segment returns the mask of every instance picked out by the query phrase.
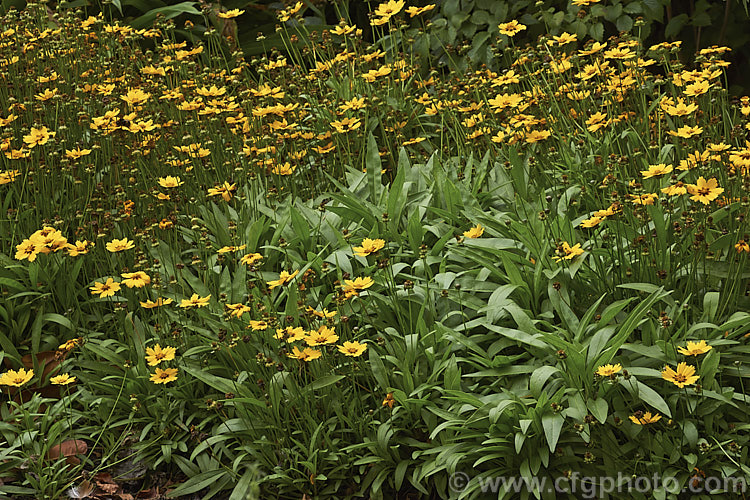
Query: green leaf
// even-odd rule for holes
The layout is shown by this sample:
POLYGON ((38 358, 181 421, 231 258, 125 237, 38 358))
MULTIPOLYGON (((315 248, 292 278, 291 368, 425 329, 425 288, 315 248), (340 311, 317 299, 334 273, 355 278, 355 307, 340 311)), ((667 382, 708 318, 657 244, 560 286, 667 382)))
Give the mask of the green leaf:
POLYGON ((543 389, 544 385, 551 375, 552 375, 560 370, 554 366, 542 366, 533 371, 529 381, 530 391, 535 398, 538 398, 543 389))
POLYGON ((370 192, 370 201, 374 203, 377 201, 378 186, 381 186, 381 174, 382 166, 377 143, 373 134, 369 132, 367 143, 365 162, 365 166, 367 170, 367 175, 370 192))
POLYGON ((666 27, 664 36, 668 39, 676 37, 689 20, 689 16, 683 13, 674 17, 668 22, 666 27))
POLYGON ((554 414, 547 413, 542 418, 542 422, 546 439, 551 453, 555 452, 557 443, 559 439, 565 419, 560 414, 552 413, 554 414))
POLYGON ((185 14, 200 16, 202 13, 195 8, 196 2, 181 2, 181 3, 164 7, 153 9, 149 11, 145 14, 137 18, 130 23, 131 26, 136 29, 142 29, 150 26, 159 14, 163 15, 165 19, 171 19, 180 15, 185 14))
POLYGON ((170 492, 167 498, 178 498, 195 493, 211 485, 223 477, 227 472, 221 468, 217 470, 212 470, 201 473, 193 477, 170 492))
POLYGON ((671 418, 672 415, 669 407, 662 397, 654 390, 650 387, 638 381, 633 377, 627 380, 624 377, 619 379, 619 383, 627 389, 633 396, 638 398, 643 402, 671 418))
POLYGON ((345 378, 344 375, 327 375, 316 379, 306 387, 314 391, 327 387, 345 378))
POLYGON ((601 397, 595 400, 588 400, 587 406, 593 416, 601 423, 605 423, 607 417, 608 411, 608 405, 606 400, 601 397))

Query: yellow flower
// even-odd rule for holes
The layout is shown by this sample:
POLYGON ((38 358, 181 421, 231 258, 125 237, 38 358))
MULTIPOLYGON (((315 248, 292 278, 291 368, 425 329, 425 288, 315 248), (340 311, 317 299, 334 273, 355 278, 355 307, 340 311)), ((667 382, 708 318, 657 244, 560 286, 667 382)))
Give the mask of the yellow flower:
POLYGON ((484 232, 484 228, 479 224, 477 224, 477 225, 468 230, 463 233, 463 237, 471 239, 478 238, 482 236, 484 232))
POLYGON ((641 173, 644 178, 649 178, 664 175, 673 171, 673 165, 667 165, 663 164, 650 165, 648 170, 642 170, 641 173))
POLYGON ((200 297, 195 293, 188 299, 181 299, 180 307, 186 308, 195 307, 203 307, 208 305, 211 295, 211 294, 205 297, 200 297))
POLYGON ((261 254, 257 253, 251 253, 243 256, 240 260, 241 263, 247 265, 251 265, 258 261, 262 260, 263 256, 261 254))
POLYGON ((641 195, 631 195, 632 202, 637 205, 654 205, 656 200, 658 199, 658 195, 655 193, 645 193, 641 195))
POLYGON ((381 239, 375 239, 365 238, 362 242, 361 246, 357 247, 353 247, 355 255, 360 256, 366 256, 377 252, 385 246, 385 241, 381 239))
POLYGON ((158 179, 158 182, 161 187, 168 188, 179 187, 185 183, 181 180, 179 176, 166 176, 168 177, 158 179))
POLYGON ((227 308, 229 315, 234 317, 239 318, 244 314, 252 311, 252 308, 244 304, 240 303, 234 304, 226 304, 225 307, 227 308))
POLYGON ((20 260, 28 259, 29 262, 33 262, 36 258, 40 250, 37 246, 35 242, 29 239, 25 239, 16 246, 16 250, 15 259, 20 260))
POLYGON ((310 332, 304 339, 309 346, 315 346, 335 343, 339 338, 339 336, 335 334, 335 330, 324 325, 317 330, 318 331, 310 332))
POLYGON ((687 341, 687 347, 677 347, 678 352, 686 356, 696 356, 707 352, 712 349, 712 346, 708 345, 705 340, 701 340, 698 342, 687 341))
POLYGON ((500 33, 509 37, 512 37, 524 30, 526 30, 527 27, 516 20, 505 23, 498 24, 498 28, 500 33))
POLYGON ((372 286, 374 282, 372 278, 368 277, 361 278, 359 277, 352 280, 344 280, 345 284, 349 287, 355 290, 361 290, 366 289, 372 286))
POLYGON ((614 365, 609 364, 598 367, 596 374, 603 377, 608 377, 614 375, 622 370, 622 366, 618 363, 614 365))
POLYGON ((85 240, 76 240, 75 245, 68 243, 65 248, 68 252, 71 257, 76 257, 87 254, 91 248, 94 244, 93 242, 85 240))
POLYGON ((347 356, 353 357, 357 357, 361 355, 365 352, 367 348, 367 344, 362 344, 356 341, 352 342, 347 341, 342 344, 344 345, 338 346, 338 351, 347 356))
POLYGON ((330 123, 335 128, 338 133, 346 133, 360 128, 361 124, 360 119, 356 118, 344 118, 341 120, 335 120, 330 123))
POLYGON ((150 300, 150 299, 145 302, 140 302, 140 305, 144 308, 149 309, 171 304, 174 301, 170 298, 158 298, 155 302, 150 300))
POLYGON ((18 371, 14 370, 10 370, 0 375, 0 385, 12 386, 16 387, 20 387, 28 382, 33 378, 34 374, 33 370, 26 371, 24 368, 20 368, 18 371))
POLYGON ((123 278, 122 283, 129 288, 141 288, 150 283, 151 281, 150 277, 146 273, 142 271, 139 271, 131 273, 122 273, 121 276, 123 278))
POLYGON ((249 327, 254 331, 265 331, 269 326, 267 322, 263 320, 251 320, 249 323, 249 327))
POLYGON ((318 311, 311 307, 307 305, 306 311, 311 314, 322 319, 326 319, 335 317, 338 311, 328 311, 326 307, 322 311, 318 311))
POLYGON ((31 128, 29 134, 23 137, 23 140, 27 145, 30 149, 38 145, 43 145, 47 143, 49 139, 55 136, 57 132, 50 132, 45 125, 39 128, 31 128))
POLYGON ((279 286, 282 286, 288 283, 297 275, 299 271, 295 269, 291 274, 286 271, 282 271, 278 280, 267 281, 270 290, 271 290, 279 286))
POLYGON ((208 188, 208 196, 222 196, 223 200, 227 202, 231 201, 234 191, 236 191, 236 184, 229 184, 229 182, 224 182, 224 184, 213 188, 208 188))
POLYGON ((680 388, 682 388, 687 385, 693 385, 700 377, 694 374, 696 370, 695 367, 684 362, 677 364, 677 369, 676 371, 667 365, 662 372, 662 378, 671 382, 680 388))
POLYGON ((391 410, 396 402, 393 396, 393 392, 388 392, 382 403, 382 407, 388 406, 391 410))
POLYGON ((709 91, 710 85, 707 81, 703 80, 705 81, 700 81, 690 84, 685 87, 684 93, 689 96, 696 96, 701 95, 709 91))
POLYGON ((175 381, 177 378, 178 369, 174 368, 168 368, 164 370, 156 367, 155 373, 151 375, 150 380, 156 384, 166 384, 170 382, 175 381))
POLYGON ((743 252, 748 253, 750 253, 750 244, 743 239, 740 239, 736 245, 735 243, 735 248, 738 254, 743 252))
POLYGON ((525 136, 525 141, 528 143, 535 143, 548 138, 551 134, 551 132, 547 130, 538 131, 534 130, 535 131, 528 132, 525 136))
POLYGON ((578 256, 584 253, 580 243, 575 244, 572 248, 566 241, 562 243, 561 247, 556 250, 557 255, 552 258, 556 261, 559 262, 563 260, 573 260, 578 256))
POLYGON ((66 374, 62 374, 57 376, 50 378, 50 382, 55 385, 67 385, 75 382, 77 377, 66 374))
POLYGON ((139 89, 130 89, 126 94, 119 97, 130 106, 134 106, 139 105, 145 103, 149 98, 151 94, 144 92, 139 89))
POLYGON ((390 18, 402 10, 405 4, 405 0, 390 0, 387 2, 381 3, 372 14, 376 17, 371 24, 377 26, 385 24, 389 21, 390 18))
POLYGON ((685 187, 692 196, 689 198, 693 201, 698 201, 706 205, 717 198, 720 194, 724 192, 723 188, 718 187, 718 182, 716 178, 712 178, 707 181, 702 175, 697 181, 696 184, 689 184, 685 187))
POLYGON ((78 147, 74 150, 67 150, 66 148, 65 154, 66 158, 76 160, 91 153, 93 151, 90 149, 81 149, 78 147))
POLYGON ((592 228, 597 226, 606 218, 600 217, 595 216, 588 219, 584 220, 580 223, 580 227, 587 228, 592 228))
POLYGON ((125 238, 121 239, 114 239, 110 242, 106 244, 106 249, 110 252, 114 253, 134 248, 134 242, 125 238))
POLYGON ((9 184, 7 183, 14 182, 15 178, 19 176, 19 170, 8 170, 6 171, 0 171, 0 185, 9 184))
POLYGON ((410 17, 414 17, 421 14, 429 11, 435 9, 435 4, 430 4, 423 7, 419 7, 413 6, 407 8, 405 12, 409 14, 410 17))
POLYGON ((245 13, 245 10, 235 9, 224 12, 221 12, 217 14, 218 17, 224 19, 229 19, 237 17, 245 13))
POLYGON ((558 43, 558 45, 565 45, 565 44, 577 41, 577 35, 565 32, 558 36, 553 36, 554 41, 558 43))
POLYGON ((634 423, 638 425, 645 425, 657 422, 659 420, 662 418, 658 413, 653 415, 649 412, 643 413, 639 411, 634 415, 633 415, 628 418, 634 423))
POLYGON ((699 127, 692 127, 688 125, 681 127, 676 131, 668 131, 667 133, 670 135, 683 138, 690 138, 699 135, 703 132, 703 128, 699 127))
POLYGON ((102 298, 113 296, 115 295, 115 293, 121 289, 120 284, 116 282, 110 276, 105 283, 95 282, 94 286, 90 287, 91 293, 94 295, 98 295, 102 298))
POLYGON ((661 191, 669 196, 675 196, 682 195, 687 193, 687 189, 681 181, 679 181, 675 184, 661 189, 661 191))
POLYGON ((287 355, 289 358, 296 359, 307 362, 318 358, 322 355, 321 351, 307 347, 301 350, 296 346, 294 346, 292 353, 288 353, 287 355))
POLYGON ((176 348, 170 346, 163 348, 158 343, 152 348, 150 347, 146 348, 146 354, 145 358, 149 366, 155 366, 159 364, 163 361, 169 361, 175 359, 176 348))
POLYGON ((291 343, 300 340, 302 340, 306 337, 307 333, 302 327, 293 327, 289 326, 283 329, 276 329, 276 333, 275 338, 281 340, 286 339, 287 343, 291 343))

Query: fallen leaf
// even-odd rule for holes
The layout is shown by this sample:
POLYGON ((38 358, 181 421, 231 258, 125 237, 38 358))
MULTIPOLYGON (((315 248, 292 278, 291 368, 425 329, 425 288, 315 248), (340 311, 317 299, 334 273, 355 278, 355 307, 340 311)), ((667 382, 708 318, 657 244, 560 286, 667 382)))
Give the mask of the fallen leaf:
POLYGON ((55 460, 61 457, 65 457, 68 464, 79 464, 80 460, 74 456, 80 454, 84 454, 88 451, 88 446, 85 441, 79 440, 69 440, 61 443, 50 448, 47 454, 47 458, 51 460, 55 460))

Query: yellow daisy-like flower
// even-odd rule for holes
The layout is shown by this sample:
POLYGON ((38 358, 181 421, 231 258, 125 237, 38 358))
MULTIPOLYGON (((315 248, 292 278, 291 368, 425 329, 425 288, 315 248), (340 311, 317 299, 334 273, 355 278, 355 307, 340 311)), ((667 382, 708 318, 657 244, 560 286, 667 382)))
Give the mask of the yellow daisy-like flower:
POLYGON ((100 298, 104 298, 114 296, 116 292, 121 289, 120 283, 116 282, 110 276, 105 283, 97 282, 94 283, 94 286, 90 287, 91 293, 94 295, 99 295, 100 298))
POLYGON ((677 364, 677 369, 676 371, 667 365, 662 372, 662 378, 671 382, 680 388, 682 388, 687 385, 693 385, 699 378, 699 376, 694 375, 696 370, 695 367, 684 362, 677 364))
POLYGON ((184 184, 184 183, 179 176, 166 176, 166 177, 158 179, 158 182, 161 187, 167 188, 171 188, 178 187, 184 184))
POLYGON ((309 346, 315 346, 331 344, 336 342, 339 338, 339 336, 335 334, 335 330, 324 325, 316 331, 310 332, 304 339, 309 346))
POLYGON ((278 280, 267 281, 270 290, 271 290, 279 286, 287 285, 285 284, 289 283, 300 271, 296 270, 291 273, 286 271, 282 271, 278 280))
POLYGON ((527 27, 516 20, 505 23, 498 24, 498 28, 500 33, 509 37, 512 37, 524 30, 526 30, 527 27))
POLYGON ((338 133, 346 133, 357 129, 361 127, 362 123, 360 119, 356 118, 344 118, 341 120, 335 120, 331 121, 331 126, 335 128, 338 133))
POLYGON ((188 299, 181 299, 180 307, 184 308, 199 307, 203 307, 209 304, 211 294, 205 297, 200 297, 195 293, 188 299))
POLYGON ((0 375, 0 385, 19 387, 23 386, 33 378, 34 374, 33 370, 26 371, 23 367, 18 370, 10 370, 0 375))
POLYGON ((673 165, 668 165, 661 163, 663 164, 650 165, 648 170, 642 170, 641 173, 644 178, 650 178, 659 176, 667 174, 673 171, 673 165))
POLYGON ((463 233, 463 237, 471 239, 478 238, 482 236, 484 232, 484 228, 479 224, 477 224, 477 225, 468 230, 463 233))
POLYGON ((249 327, 254 331, 264 331, 269 328, 269 323, 263 320, 251 320, 249 323, 249 327))
POLYGON ((237 190, 236 184, 229 184, 229 182, 224 182, 224 184, 213 188, 208 188, 208 196, 221 196, 223 200, 227 202, 231 201, 233 196, 233 192, 237 190))
POLYGON ((396 14, 402 10, 405 4, 405 0, 389 0, 388 2, 380 3, 373 13, 375 17, 371 24, 377 26, 385 24, 396 14))
POLYGON ((702 176, 697 180, 696 184, 689 184, 685 186, 687 190, 692 196, 689 198, 693 201, 698 201, 706 205, 717 198, 720 194, 724 192, 723 188, 718 187, 718 182, 716 178, 712 178, 707 180, 702 176))
POLYGON ((114 239, 110 242, 106 244, 106 249, 110 252, 114 253, 134 248, 134 243, 132 240, 128 240, 126 237, 122 239, 114 239))
POLYGON ((141 271, 130 273, 122 273, 121 276, 123 279, 121 283, 129 288, 141 288, 150 283, 151 283, 151 279, 145 272, 141 271))
POLYGON ((245 13, 245 10, 235 9, 230 10, 225 12, 221 12, 217 14, 218 17, 224 19, 229 19, 237 17, 245 13))
POLYGON ((149 366, 155 366, 159 364, 163 361, 169 361, 175 359, 176 348, 170 346, 163 348, 158 343, 152 348, 150 347, 146 348, 146 354, 145 358, 149 366))
POLYGON ((67 385, 75 382, 77 377, 66 374, 62 374, 57 376, 50 378, 50 382, 55 385, 67 385))
POLYGON ((687 139, 701 134, 703 131, 703 127, 695 127, 686 125, 681 127, 676 131, 668 131, 667 134, 674 136, 687 139))
POLYGON ((15 259, 20 260, 28 259, 29 263, 35 261, 37 256, 40 252, 40 248, 37 247, 37 244, 29 239, 26 239, 19 243, 16 247, 15 259))
POLYGON ((307 362, 318 358, 322 355, 321 351, 307 347, 301 350, 296 346, 294 346, 292 352, 287 354, 288 358, 296 359, 307 362))
POLYGON ((556 261, 559 262, 563 260, 573 260, 578 256, 584 253, 580 243, 576 243, 572 248, 567 241, 562 243, 561 247, 556 250, 557 255, 552 258, 556 261))
POLYGON ((645 425, 649 424, 654 423, 663 418, 657 413, 653 415, 649 412, 643 413, 639 411, 634 415, 630 416, 629 419, 634 423, 638 425, 645 425))
POLYGON ((234 304, 226 304, 225 306, 227 310, 230 317, 240 318, 244 314, 252 311, 252 308, 242 303, 238 303, 234 304))
POLYGON ((683 195, 687 193, 687 189, 682 182, 679 181, 675 184, 661 189, 661 191, 669 196, 676 196, 683 195))
POLYGON ((38 145, 43 145, 47 143, 49 139, 55 136, 57 132, 52 132, 48 130, 46 126, 43 126, 39 128, 31 128, 29 134, 24 136, 23 139, 29 149, 33 148, 38 145))
POLYGON ((346 287, 356 290, 363 290, 371 287, 374 283, 373 279, 369 277, 359 277, 352 280, 344 280, 346 287))
POLYGON ((337 347, 339 351, 343 354, 347 356, 354 357, 358 357, 364 353, 367 349, 367 345, 355 341, 353 342, 348 341, 343 343, 343 345, 337 347))
POLYGON ((711 86, 708 81, 700 81, 690 84, 685 87, 684 93, 689 96, 696 96, 701 95, 707 93, 711 86))
POLYGON ((263 256, 261 254, 257 253, 251 253, 243 256, 240 260, 241 263, 247 265, 251 265, 258 261, 262 260, 263 256))
POLYGON ((156 368, 155 373, 151 375, 150 380, 156 384, 166 384, 170 382, 175 381, 177 378, 178 369, 174 368, 168 368, 163 370, 159 368, 156 368))
POLYGON ((580 223, 580 227, 587 228, 593 228, 599 225, 606 218, 600 217, 595 216, 588 219, 584 220, 580 223))
POLYGON ((366 256, 377 252, 385 246, 385 241, 381 239, 375 239, 365 238, 362 242, 361 246, 357 247, 353 247, 355 255, 360 256, 366 256))
POLYGON ((620 372, 622 368, 621 364, 618 363, 613 365, 612 364, 608 364, 598 367, 596 374, 603 377, 608 377, 620 372))
POLYGON ((705 340, 701 340, 698 342, 687 341, 687 347, 677 347, 678 352, 686 356, 697 356, 705 353, 712 349, 712 346, 708 345, 705 340))
POLYGON ((150 309, 170 304, 174 301, 170 298, 157 298, 157 300, 155 301, 148 300, 144 302, 140 302, 140 305, 144 308, 150 309))

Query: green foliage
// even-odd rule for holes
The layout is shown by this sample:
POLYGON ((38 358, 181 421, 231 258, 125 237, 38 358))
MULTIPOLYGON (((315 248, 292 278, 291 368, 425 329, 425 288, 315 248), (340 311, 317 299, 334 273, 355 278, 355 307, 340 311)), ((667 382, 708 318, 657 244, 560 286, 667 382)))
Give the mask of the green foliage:
MULTIPOLYGON (((551 4, 441 2, 430 25, 406 12, 373 15, 374 44, 352 26, 309 25, 306 4, 279 12, 279 32, 260 40, 264 54, 247 62, 239 52, 228 53, 217 29, 186 44, 175 20, 186 3, 164 9, 143 32, 101 19, 82 21, 64 7, 53 13, 58 28, 49 28, 49 12, 40 5, 1 18, 2 120, 0 251, 0 479, 0 494, 57 499, 90 478, 139 479, 146 488, 168 475, 177 484, 170 495, 209 498, 484 498, 491 477, 526 480, 522 498, 563 498, 549 487, 560 478, 634 476, 670 478, 680 491, 700 482, 702 494, 725 495, 702 477, 749 480, 746 383, 749 326, 749 101, 731 102, 722 86, 723 49, 708 51, 693 72, 683 68, 676 44, 644 45, 637 30, 597 46, 613 25, 628 28, 637 4, 616 1, 557 12, 551 4), (446 75, 439 64, 410 59, 409 50, 435 52, 445 64, 464 68, 451 50, 464 36, 477 42, 466 54, 499 67, 446 75), (546 41, 536 48, 497 33, 495 17, 518 19, 546 41), (74 451, 49 453, 66 443, 74 451)), ((140 26, 137 3, 109 6, 140 26)), ((511 484, 504 484, 498 498, 518 498, 511 484)), ((678 499, 681 493, 661 488, 654 497, 678 499)))

